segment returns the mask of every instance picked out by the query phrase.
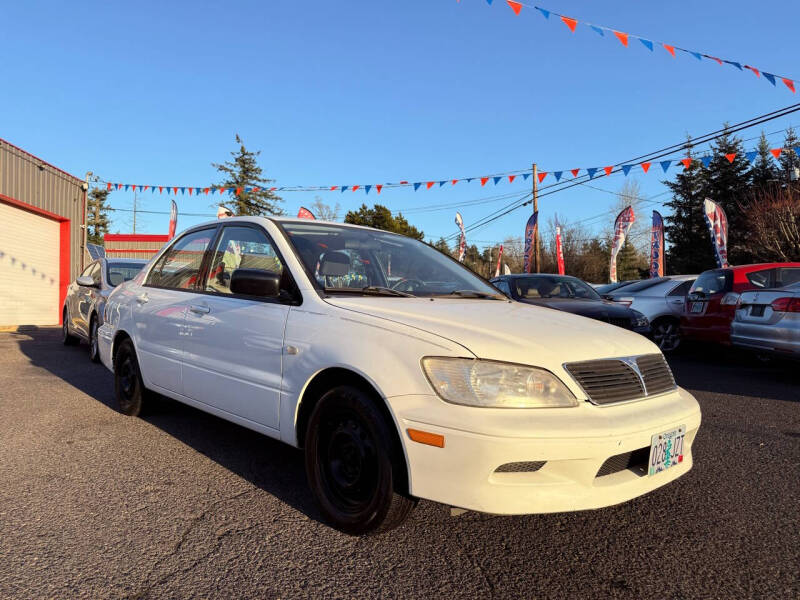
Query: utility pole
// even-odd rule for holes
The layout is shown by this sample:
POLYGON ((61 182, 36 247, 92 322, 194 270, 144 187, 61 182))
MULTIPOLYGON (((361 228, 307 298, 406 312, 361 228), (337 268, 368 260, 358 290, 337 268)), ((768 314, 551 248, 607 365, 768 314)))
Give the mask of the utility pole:
MULTIPOLYGON (((541 265, 540 258, 539 224, 537 220, 537 226, 534 232, 534 242, 535 246, 534 261, 534 269, 539 274, 541 265)), ((533 210, 534 214, 538 212, 538 169, 536 163, 533 163, 532 167, 533 179, 533 210)))

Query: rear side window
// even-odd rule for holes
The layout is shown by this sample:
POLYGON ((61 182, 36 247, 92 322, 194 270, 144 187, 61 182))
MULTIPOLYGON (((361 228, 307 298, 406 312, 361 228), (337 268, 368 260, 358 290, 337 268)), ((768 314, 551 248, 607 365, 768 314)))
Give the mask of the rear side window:
POLYGON ((773 277, 775 270, 773 269, 766 269, 758 271, 754 271, 746 274, 746 277, 750 284, 755 288, 765 288, 772 287, 773 283, 773 277))
POLYGON ((722 293, 730 291, 732 280, 730 271, 726 270, 714 270, 707 271, 700 275, 691 288, 691 292, 700 292, 707 295, 722 293))
POLYGON ((676 296, 683 297, 687 295, 691 287, 695 280, 688 280, 675 287, 672 291, 669 292, 668 296, 676 296))
POLYGON ((204 229, 187 234, 179 239, 160 257, 151 270, 145 285, 156 287, 180 289, 194 289, 197 283, 200 269, 204 255, 215 233, 215 229, 204 229))
POLYGON ((499 280, 493 283, 493 285, 503 292, 506 295, 510 297, 511 293, 509 285, 505 280, 499 280))
POLYGON ((781 268, 777 270, 778 275, 776 285, 778 287, 783 287, 800 282, 800 268, 781 268))

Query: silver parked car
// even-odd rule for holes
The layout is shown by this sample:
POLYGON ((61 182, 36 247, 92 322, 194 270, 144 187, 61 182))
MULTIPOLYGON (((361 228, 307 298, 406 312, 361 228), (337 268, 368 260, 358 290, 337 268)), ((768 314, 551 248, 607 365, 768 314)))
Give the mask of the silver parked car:
POLYGON ((618 288, 606 296, 614 301, 622 303, 644 314, 650 322, 652 339, 664 353, 674 351, 680 344, 680 317, 684 309, 685 297, 697 275, 674 275, 637 281, 618 288))
POLYGON ((65 345, 75 345, 82 339, 89 343, 91 361, 99 362, 97 348, 97 329, 102 325, 103 311, 106 299, 114 287, 135 277, 147 263, 147 260, 129 259, 117 259, 99 258, 88 265, 77 279, 68 286, 63 311, 62 337, 65 345))
POLYGON ((766 289, 742 292, 731 329, 731 341, 734 345, 789 358, 800 358, 800 282, 780 289, 766 289))

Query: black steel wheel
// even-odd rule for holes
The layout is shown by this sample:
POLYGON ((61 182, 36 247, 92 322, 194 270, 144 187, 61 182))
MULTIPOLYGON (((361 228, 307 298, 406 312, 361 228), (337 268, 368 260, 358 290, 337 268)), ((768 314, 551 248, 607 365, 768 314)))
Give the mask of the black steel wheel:
POLYGON ((310 486, 326 519, 340 530, 353 535, 361 535, 382 532, 398 526, 405 520, 416 505, 416 501, 403 491, 406 485, 402 454, 390 425, 375 404, 376 399, 358 388, 341 385, 327 392, 316 405, 308 424, 305 453, 307 474, 310 486))
POLYGON ((137 416, 141 414, 143 407, 143 402, 146 391, 143 384, 133 343, 127 338, 120 345, 116 353, 114 362, 115 394, 119 411, 127 416, 137 416))
POLYGON ((98 342, 98 320, 95 314, 93 315, 90 322, 89 333, 89 348, 90 360, 96 363, 100 361, 98 342))
POLYGON ((67 308, 65 307, 62 314, 62 341, 64 345, 69 346, 77 345, 79 342, 79 338, 70 334, 69 329, 69 316, 67 308))
POLYGON ((662 318, 655 321, 652 325, 652 337, 654 342, 658 345, 660 350, 664 353, 674 352, 679 346, 681 341, 678 321, 670 318, 662 318))

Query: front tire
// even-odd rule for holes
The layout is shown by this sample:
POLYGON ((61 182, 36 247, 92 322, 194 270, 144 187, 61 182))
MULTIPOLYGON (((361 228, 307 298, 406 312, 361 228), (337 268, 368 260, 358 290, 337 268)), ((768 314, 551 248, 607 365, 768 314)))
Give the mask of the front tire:
POLYGON ((130 339, 125 339, 117 350, 114 361, 115 394, 119 411, 127 416, 139 416, 142 412, 146 391, 144 387, 134 347, 130 339))
POLYGON ((329 391, 319 400, 309 420, 305 442, 305 461, 309 484, 325 518, 339 530, 352 535, 373 534, 389 530, 400 525, 409 516, 417 501, 402 491, 405 475, 402 454, 392 430, 370 395, 353 386, 339 386, 329 391))
POLYGON ((95 314, 93 315, 90 322, 89 333, 89 350, 90 360, 95 363, 100 362, 99 348, 98 343, 98 320, 95 314))
POLYGON ((674 352, 680 345, 681 341, 679 328, 679 324, 676 320, 669 318, 656 319, 652 325, 652 337, 654 342, 658 345, 660 349, 664 354, 674 352))
POLYGON ((69 329, 69 316, 67 308, 65 307, 62 314, 62 341, 65 346, 73 346, 79 344, 79 338, 70 334, 69 329))

